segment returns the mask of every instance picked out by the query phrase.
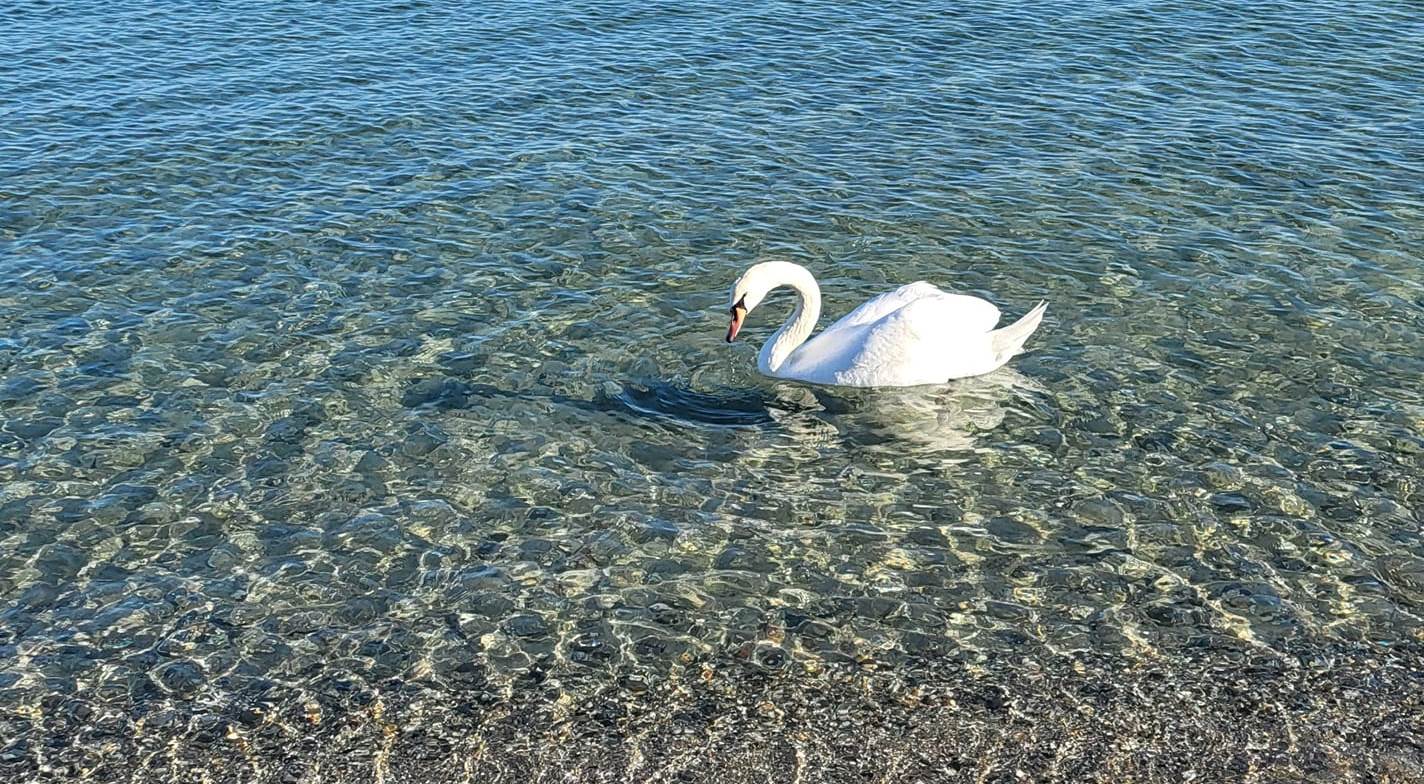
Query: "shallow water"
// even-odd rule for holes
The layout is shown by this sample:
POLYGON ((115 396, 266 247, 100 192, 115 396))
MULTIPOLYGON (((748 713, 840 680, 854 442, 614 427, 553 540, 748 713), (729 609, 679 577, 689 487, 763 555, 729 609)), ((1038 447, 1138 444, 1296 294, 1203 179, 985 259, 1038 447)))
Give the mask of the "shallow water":
MULTIPOLYGON (((1424 98, 1424 13, 1408 2, 931 4, 355 3, 185 4, 81 1, 0 9, 0 304, 0 762, 21 778, 177 778, 176 761, 204 749, 246 748, 254 778, 276 775, 255 738, 268 728, 336 722, 404 699, 401 726, 435 734, 450 715, 525 699, 554 713, 594 696, 630 705, 723 661, 808 696, 829 672, 871 669, 894 682, 932 661, 953 662, 1009 689, 1024 666, 1107 658, 1185 672, 1204 656, 1234 662, 1348 649, 1368 661, 1424 642, 1424 395, 1424 98), (818 274, 830 317, 893 285, 920 279, 990 298, 1012 319, 1045 298, 1049 317, 1011 369, 939 389, 848 391, 769 381, 755 374, 755 350, 791 303, 776 297, 751 317, 743 343, 724 345, 726 290, 742 268, 766 256, 797 260, 818 274)), ((352 777, 384 776, 381 759, 356 758, 352 777)))

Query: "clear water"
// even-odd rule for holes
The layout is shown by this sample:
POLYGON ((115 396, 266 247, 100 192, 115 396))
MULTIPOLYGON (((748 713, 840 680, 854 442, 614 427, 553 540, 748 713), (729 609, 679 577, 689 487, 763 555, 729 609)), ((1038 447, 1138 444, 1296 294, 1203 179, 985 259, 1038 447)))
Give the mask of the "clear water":
MULTIPOLYGON (((1008 668, 1105 659, 1179 669, 1194 661, 1349 650, 1383 658, 1424 640, 1424 350, 1424 11, 1408 2, 813 3, 196 3, 79 1, 0 8, 0 595, 0 766, 20 778, 179 779, 182 759, 243 749, 253 779, 276 776, 262 743, 346 723, 376 740, 524 698, 554 713, 595 693, 630 704, 697 675, 772 678, 790 699, 819 691, 829 672, 873 670, 889 680, 936 660, 1008 680, 1008 668), (936 389, 849 392, 766 380, 755 373, 755 350, 791 303, 783 296, 756 312, 737 346, 724 345, 726 289, 742 268, 766 256, 795 259, 818 274, 831 318, 888 287, 919 279, 990 298, 1013 319, 1042 297, 1051 303, 1044 326, 1009 371, 936 389)), ((389 758, 349 757, 351 778, 384 777, 389 758)), ((283 766, 318 758, 330 748, 286 749, 283 766)))

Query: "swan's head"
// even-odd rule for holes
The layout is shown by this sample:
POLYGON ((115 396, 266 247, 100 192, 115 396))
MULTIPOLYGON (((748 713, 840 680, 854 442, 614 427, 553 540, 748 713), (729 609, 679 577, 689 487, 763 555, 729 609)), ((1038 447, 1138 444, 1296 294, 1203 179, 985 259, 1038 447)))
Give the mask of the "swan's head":
POLYGON ((740 280, 732 291, 730 310, 730 323, 726 337, 726 342, 730 343, 734 341, 741 328, 746 316, 755 305, 759 303, 764 293, 751 298, 740 280))
POLYGON ((742 326, 747 315, 758 306, 772 289, 789 282, 797 271, 808 276, 804 268, 789 262, 769 261, 757 264, 747 269, 738 279, 732 288, 730 300, 730 312, 731 320, 726 339, 728 343, 734 341, 742 326))

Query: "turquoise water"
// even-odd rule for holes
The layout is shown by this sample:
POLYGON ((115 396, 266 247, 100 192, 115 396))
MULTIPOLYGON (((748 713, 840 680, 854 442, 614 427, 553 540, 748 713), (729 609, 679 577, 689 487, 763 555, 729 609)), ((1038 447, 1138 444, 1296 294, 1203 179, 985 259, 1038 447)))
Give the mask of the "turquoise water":
MULTIPOLYGON (((1024 672, 1102 672, 1129 684, 1148 666, 1170 685, 1260 661, 1348 661, 1417 663, 1424 632, 1424 351, 1424 11, 1406 2, 920 3, 149 3, 81 1, 0 8, 0 501, 0 770, 19 780, 186 780, 199 765, 238 780, 381 780, 404 763, 411 777, 518 776, 530 748, 501 735, 518 705, 548 749, 586 737, 629 751, 617 774, 644 779, 673 742, 657 706, 704 682, 774 740, 740 770, 785 774, 857 755, 818 741, 830 723, 788 734, 757 688, 796 703, 870 671, 885 694, 906 686, 1035 693, 1024 672), (758 377, 754 354, 791 300, 764 305, 735 346, 724 345, 726 292, 743 267, 773 256, 803 263, 820 278, 829 318, 890 287, 919 279, 990 298, 1012 319, 1047 298, 1048 320, 1007 371, 934 389, 842 392, 758 377), (624 712, 579 735, 595 704, 624 712)), ((960 775, 1039 769, 992 743, 953 766, 960 775)), ((541 776, 589 770, 576 753, 539 752, 541 776)), ((1303 726, 1350 725, 1365 709, 1344 698, 1303 726)), ((1163 775, 1115 746, 1097 753, 1143 780, 1163 775)), ((1051 723, 1078 709, 1047 691, 1035 713, 1051 723)), ((944 750, 998 721, 968 712, 944 750)), ((1211 697, 1182 709, 1213 716, 1211 697)))

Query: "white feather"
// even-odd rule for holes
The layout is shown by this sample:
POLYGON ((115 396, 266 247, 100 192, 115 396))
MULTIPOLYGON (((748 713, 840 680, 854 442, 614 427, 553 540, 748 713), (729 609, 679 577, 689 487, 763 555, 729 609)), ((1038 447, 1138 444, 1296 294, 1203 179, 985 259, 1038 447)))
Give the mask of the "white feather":
POLYGON ((870 299, 808 341, 820 314, 820 292, 812 274, 803 267, 787 262, 766 262, 751 267, 734 285, 731 302, 747 302, 748 312, 759 304, 770 290, 785 284, 801 295, 794 312, 762 348, 758 367, 767 375, 816 383, 849 386, 914 386, 985 374, 1002 366, 1017 353, 1041 321, 1047 303, 1041 303, 1013 325, 995 331, 1001 313, 993 304, 977 297, 948 293, 922 280, 870 299))

